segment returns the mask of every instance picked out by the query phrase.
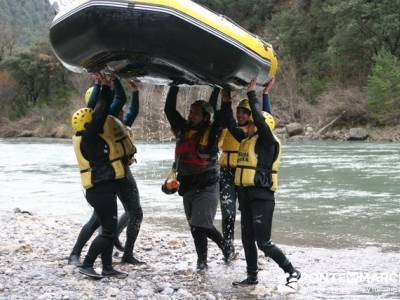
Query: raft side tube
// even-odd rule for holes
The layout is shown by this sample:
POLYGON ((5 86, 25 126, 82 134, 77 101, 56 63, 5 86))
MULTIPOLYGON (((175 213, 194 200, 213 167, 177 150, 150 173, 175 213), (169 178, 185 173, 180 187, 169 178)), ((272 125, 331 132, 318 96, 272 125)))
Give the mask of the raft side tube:
MULTIPOLYGON (((123 76, 152 76, 171 79, 180 79, 196 84, 209 83, 234 86, 247 84, 250 79, 256 75, 259 83, 263 83, 276 72, 277 61, 272 49, 269 45, 258 40, 262 45, 266 53, 273 53, 273 59, 269 60, 253 52, 242 45, 237 41, 228 42, 226 36, 214 28, 206 29, 204 23, 200 26, 198 20, 193 20, 172 8, 165 6, 144 5, 136 3, 161 2, 165 1, 77 1, 83 3, 57 16, 54 21, 50 30, 50 40, 57 57, 69 68, 80 68, 92 72, 101 70, 120 61, 126 61, 125 66, 117 72, 123 76)), ((174 3, 179 1, 167 1, 174 3)))

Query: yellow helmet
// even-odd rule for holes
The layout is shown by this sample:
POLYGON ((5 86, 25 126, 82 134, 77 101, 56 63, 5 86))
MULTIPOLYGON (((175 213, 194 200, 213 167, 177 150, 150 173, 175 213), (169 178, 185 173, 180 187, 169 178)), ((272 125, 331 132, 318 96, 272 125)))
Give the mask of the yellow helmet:
POLYGON ((87 124, 91 122, 92 120, 92 116, 93 110, 90 108, 81 108, 73 114, 71 121, 72 128, 77 132, 85 130, 87 124))
POLYGON ((241 108, 244 109, 250 113, 248 121, 253 122, 254 122, 252 115, 251 108, 249 102, 249 100, 247 99, 242 99, 239 103, 237 107, 237 108, 241 108))
POLYGON ((85 91, 84 100, 87 105, 88 103, 90 98, 93 91, 93 86, 89 88, 88 88, 86 92, 85 91))
POLYGON ((249 102, 249 100, 247 99, 242 99, 239 103, 237 107, 238 108, 242 108, 247 110, 251 115, 251 108, 249 102))
POLYGON ((275 121, 272 115, 267 112, 263 111, 263 115, 266 123, 269 127, 271 130, 272 132, 275 128, 275 121))

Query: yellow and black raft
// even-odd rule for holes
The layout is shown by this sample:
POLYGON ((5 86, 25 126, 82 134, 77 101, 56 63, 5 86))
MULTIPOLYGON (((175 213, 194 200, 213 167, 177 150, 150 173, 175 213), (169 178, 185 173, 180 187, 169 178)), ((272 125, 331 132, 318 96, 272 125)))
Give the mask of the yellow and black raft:
POLYGON ((76 72, 95 72, 108 69, 122 76, 161 78, 194 84, 208 83, 234 87, 247 85, 251 78, 257 77, 257 83, 262 84, 275 75, 277 68, 277 60, 271 45, 263 41, 226 18, 211 11, 189 0, 111 0, 107 1, 87 0, 75 0, 67 7, 59 12, 52 22, 50 30, 50 41, 57 56, 66 67, 76 72))

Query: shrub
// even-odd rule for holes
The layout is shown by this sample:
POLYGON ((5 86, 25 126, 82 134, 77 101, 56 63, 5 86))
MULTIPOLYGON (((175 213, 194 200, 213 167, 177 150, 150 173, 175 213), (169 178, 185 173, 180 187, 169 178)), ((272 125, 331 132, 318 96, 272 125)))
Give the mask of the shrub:
POLYGON ((400 117, 400 66, 397 57, 393 56, 389 51, 382 49, 374 58, 374 65, 369 76, 367 85, 368 103, 371 119, 374 122, 379 125, 391 125, 397 123, 400 117))

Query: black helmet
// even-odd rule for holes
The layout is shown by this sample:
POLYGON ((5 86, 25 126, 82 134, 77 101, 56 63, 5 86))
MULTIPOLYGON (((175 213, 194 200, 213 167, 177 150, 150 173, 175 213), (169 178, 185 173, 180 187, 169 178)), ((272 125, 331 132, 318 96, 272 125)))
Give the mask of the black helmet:
POLYGON ((201 106, 202 109, 204 113, 209 115, 210 119, 211 120, 213 116, 214 112, 214 110, 212 106, 207 101, 203 100, 198 100, 193 103, 192 104, 192 105, 201 106))

